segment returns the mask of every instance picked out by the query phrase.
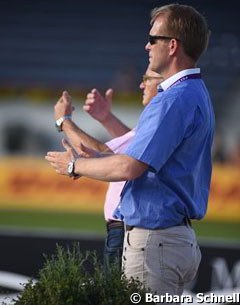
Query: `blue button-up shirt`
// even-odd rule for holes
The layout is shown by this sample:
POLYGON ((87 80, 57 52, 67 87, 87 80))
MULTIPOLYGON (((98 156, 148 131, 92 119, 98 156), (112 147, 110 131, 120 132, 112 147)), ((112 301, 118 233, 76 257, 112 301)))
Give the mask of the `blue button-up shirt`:
POLYGON ((126 183, 121 194, 121 200, 114 214, 128 225, 151 229, 170 227, 181 223, 184 217, 195 219, 200 219, 206 214, 212 168, 211 161, 211 151, 214 129, 214 115, 210 98, 207 90, 201 78, 192 78, 186 79, 185 77, 201 72, 199 69, 189 69, 180 72, 160 84, 164 91, 158 93, 145 108, 139 119, 135 137, 125 152, 126 155, 149 165, 149 169, 136 179, 126 183))

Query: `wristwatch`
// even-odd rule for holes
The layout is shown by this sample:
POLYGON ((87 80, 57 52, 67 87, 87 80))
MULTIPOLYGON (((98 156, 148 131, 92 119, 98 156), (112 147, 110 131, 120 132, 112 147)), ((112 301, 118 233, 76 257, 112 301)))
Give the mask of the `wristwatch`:
POLYGON ((68 163, 67 172, 70 178, 71 177, 76 177, 79 175, 75 174, 74 169, 75 171, 75 163, 77 160, 78 159, 73 159, 68 163))
POLYGON ((57 129, 58 132, 62 132, 62 126, 63 122, 67 119, 71 119, 73 117, 70 115, 65 115, 56 120, 55 125, 57 129))

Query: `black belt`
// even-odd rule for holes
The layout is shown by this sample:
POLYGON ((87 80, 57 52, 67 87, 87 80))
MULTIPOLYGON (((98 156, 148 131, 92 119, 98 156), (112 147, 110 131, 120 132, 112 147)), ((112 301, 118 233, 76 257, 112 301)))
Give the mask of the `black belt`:
POLYGON ((124 223, 122 221, 110 220, 106 223, 107 229, 108 230, 114 228, 124 228, 124 223))
MULTIPOLYGON (((173 226, 188 226, 192 227, 191 222, 191 220, 189 218, 185 217, 184 217, 181 223, 173 226)), ((125 229, 126 231, 130 231, 134 228, 138 228, 135 226, 125 225, 125 229)), ((156 229, 152 229, 152 230, 165 229, 163 228, 157 228, 156 229)))

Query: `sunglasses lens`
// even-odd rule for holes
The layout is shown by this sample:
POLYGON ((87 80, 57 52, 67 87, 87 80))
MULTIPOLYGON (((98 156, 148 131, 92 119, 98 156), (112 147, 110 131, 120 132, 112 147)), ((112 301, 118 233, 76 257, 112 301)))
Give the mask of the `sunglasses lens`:
POLYGON ((149 43, 152 45, 156 43, 154 42, 156 42, 154 37, 153 36, 149 36, 149 43))

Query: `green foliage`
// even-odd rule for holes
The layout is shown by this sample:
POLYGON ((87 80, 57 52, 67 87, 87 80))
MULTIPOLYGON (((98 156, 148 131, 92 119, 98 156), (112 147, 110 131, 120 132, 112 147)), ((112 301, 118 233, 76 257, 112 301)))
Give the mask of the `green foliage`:
MULTIPOLYGON (((46 261, 43 268, 39 271, 39 280, 35 284, 31 281, 26 284, 23 291, 14 302, 15 305, 125 305, 132 304, 130 300, 130 295, 135 292, 140 294, 144 301, 144 295, 146 291, 138 281, 132 279, 128 281, 124 276, 120 276, 118 268, 113 266, 111 272, 107 274, 103 272, 103 268, 98 259, 95 253, 86 253, 84 256, 80 251, 78 245, 74 245, 72 250, 68 249, 66 250, 57 245, 57 253, 50 258, 45 257, 46 261), (86 271, 86 263, 90 263, 93 268, 91 274, 86 271)), ((142 300, 139 304, 146 304, 142 300)))

